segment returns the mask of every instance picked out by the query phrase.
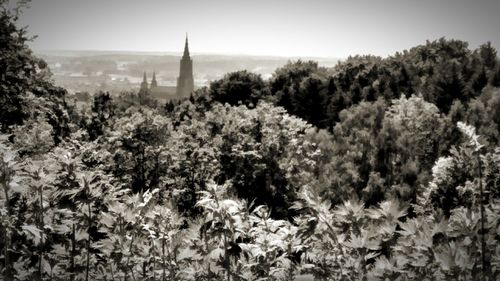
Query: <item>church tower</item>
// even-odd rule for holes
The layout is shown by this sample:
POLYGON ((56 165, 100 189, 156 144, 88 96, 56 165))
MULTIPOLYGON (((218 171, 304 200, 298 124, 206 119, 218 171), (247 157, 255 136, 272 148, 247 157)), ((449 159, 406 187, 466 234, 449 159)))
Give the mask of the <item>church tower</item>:
POLYGON ((176 93, 178 98, 185 97, 189 96, 194 89, 193 69, 192 64, 192 60, 190 57, 188 45, 188 38, 186 33, 185 47, 183 55, 180 62, 180 71, 179 76, 177 80, 177 84, 176 93))
POLYGON ((150 86, 151 89, 156 88, 158 86, 155 73, 154 71, 153 74, 152 80, 150 86))
POLYGON ((140 86, 140 92, 143 93, 147 93, 148 89, 148 85, 147 81, 146 72, 145 73, 144 71, 143 80, 140 86))

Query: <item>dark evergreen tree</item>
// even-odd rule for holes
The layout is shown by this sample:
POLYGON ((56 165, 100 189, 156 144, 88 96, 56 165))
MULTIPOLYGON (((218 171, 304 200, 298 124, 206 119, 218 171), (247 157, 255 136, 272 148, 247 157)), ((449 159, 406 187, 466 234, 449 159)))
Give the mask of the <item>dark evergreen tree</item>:
POLYGON ((437 79, 436 84, 435 103, 441 111, 447 114, 454 100, 457 99, 463 101, 467 100, 467 91, 456 64, 452 63, 451 65, 446 66, 441 70, 440 75, 437 79))
POLYGON ((492 43, 488 41, 487 43, 483 44, 479 47, 479 54, 482 60, 483 65, 489 70, 490 70, 494 69, 497 65, 498 58, 497 57, 497 52, 495 48, 490 44, 492 43))
POLYGON ((493 71, 490 79, 489 82, 493 87, 500 87, 500 66, 497 66, 495 70, 493 71))
POLYGON ((474 95, 474 96, 478 96, 480 95, 483 88, 487 85, 488 81, 488 79, 486 71, 484 67, 482 69, 476 76, 472 83, 472 87, 474 95))
POLYGON ((99 92, 94 96, 93 103, 91 109, 91 115, 89 123, 86 127, 91 141, 95 140, 104 133, 104 129, 109 125, 109 121, 114 117, 115 111, 115 106, 111 97, 108 92, 99 92))

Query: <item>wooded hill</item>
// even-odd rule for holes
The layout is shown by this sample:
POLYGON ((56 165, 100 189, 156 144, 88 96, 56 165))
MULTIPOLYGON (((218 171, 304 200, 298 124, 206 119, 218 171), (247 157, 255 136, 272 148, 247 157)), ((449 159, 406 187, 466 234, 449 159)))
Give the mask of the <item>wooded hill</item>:
POLYGON ((500 269, 500 148, 500 63, 495 49, 487 43, 472 51, 464 41, 439 39, 386 58, 353 56, 332 68, 321 68, 313 61, 294 61, 276 70, 269 81, 249 71, 233 72, 194 93, 189 99, 162 104, 131 91, 116 99, 105 93, 97 93, 89 106, 75 106, 64 89, 53 85, 45 62, 33 56, 23 29, 16 28, 17 15, 3 7, 0 18, 0 144, 0 248, 0 271, 4 280, 292 280, 307 273, 318 280, 497 280, 500 269))

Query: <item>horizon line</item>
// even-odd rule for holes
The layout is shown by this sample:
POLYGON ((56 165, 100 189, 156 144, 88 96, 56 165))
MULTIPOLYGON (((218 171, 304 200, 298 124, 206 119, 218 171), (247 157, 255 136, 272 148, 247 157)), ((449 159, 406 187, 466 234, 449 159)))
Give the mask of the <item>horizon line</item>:
MULTIPOLYGON (((347 59, 348 57, 344 57, 340 56, 336 57, 332 56, 324 56, 302 55, 295 55, 287 56, 283 55, 261 54, 235 53, 229 52, 225 53, 217 52, 194 52, 190 51, 190 55, 201 56, 205 55, 222 56, 231 56, 254 57, 281 58, 285 59, 302 58, 314 59, 333 60, 338 60, 347 59)), ((181 51, 159 51, 129 50, 125 50, 97 49, 38 49, 32 48, 32 52, 42 54, 45 52, 87 52, 120 53, 129 54, 133 53, 148 54, 157 54, 182 56, 183 52, 181 51)), ((370 54, 362 54, 365 55, 372 55, 370 54)), ((354 54, 349 56, 355 56, 354 54)))

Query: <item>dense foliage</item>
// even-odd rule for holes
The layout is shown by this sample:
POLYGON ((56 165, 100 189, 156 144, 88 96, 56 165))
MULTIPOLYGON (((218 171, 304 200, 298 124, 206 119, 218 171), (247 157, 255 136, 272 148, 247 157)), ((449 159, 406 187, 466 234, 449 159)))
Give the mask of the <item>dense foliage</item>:
POLYGON ((2 74, 0 109, 0 269, 2 280, 311 280, 498 280, 500 272, 500 64, 495 50, 488 43, 471 52, 465 42, 440 39, 387 58, 352 57, 327 70, 313 62, 295 61, 277 69, 270 81, 247 71, 231 73, 193 94, 189 99, 161 104, 132 92, 115 99, 106 93, 97 93, 90 104, 77 103, 63 90, 51 84, 50 73, 41 60, 34 57, 26 44, 25 31, 16 27, 16 13, 3 7, 0 21, 2 74))

